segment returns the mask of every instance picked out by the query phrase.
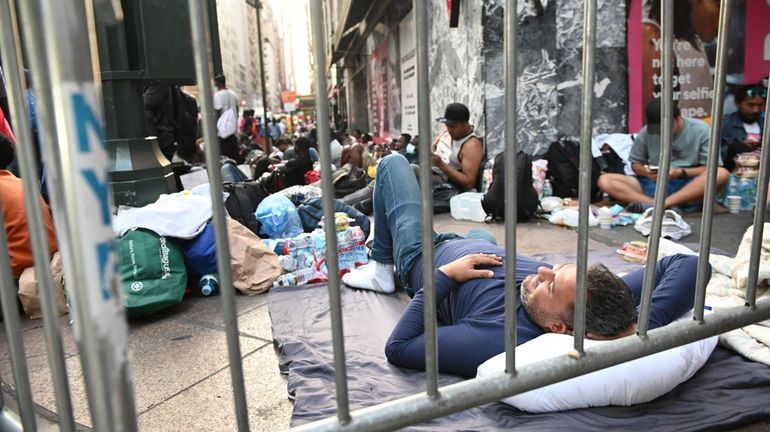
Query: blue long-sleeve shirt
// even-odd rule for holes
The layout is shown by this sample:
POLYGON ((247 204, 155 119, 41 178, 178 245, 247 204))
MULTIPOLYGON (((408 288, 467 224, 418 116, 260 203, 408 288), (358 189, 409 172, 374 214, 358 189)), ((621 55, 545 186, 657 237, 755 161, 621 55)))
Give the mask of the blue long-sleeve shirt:
MULTIPOLYGON (((477 367, 488 359, 504 351, 504 266, 490 267, 495 276, 488 279, 474 279, 458 284, 440 271, 436 271, 437 318, 439 326, 437 330, 439 372, 471 377, 476 375, 477 367)), ((697 264, 697 257, 676 255, 662 260, 657 267, 655 288, 652 301, 650 328, 666 325, 692 308, 697 264)), ((424 352, 425 348, 423 318, 424 291, 420 289, 395 327, 386 345, 385 355, 392 364, 412 369, 425 370, 424 352)), ((521 283, 526 276, 537 272, 538 267, 551 265, 517 254, 516 285, 516 322, 517 344, 522 344, 546 332, 529 317, 521 304, 519 294, 521 283)), ((505 257, 504 249, 484 241, 456 239, 439 246, 435 253, 436 268, 470 254, 485 253, 505 257)), ((640 269, 627 275, 623 279, 630 287, 637 305, 640 301, 644 271, 640 269)), ((412 270, 412 286, 421 286, 423 274, 421 263, 412 270)))

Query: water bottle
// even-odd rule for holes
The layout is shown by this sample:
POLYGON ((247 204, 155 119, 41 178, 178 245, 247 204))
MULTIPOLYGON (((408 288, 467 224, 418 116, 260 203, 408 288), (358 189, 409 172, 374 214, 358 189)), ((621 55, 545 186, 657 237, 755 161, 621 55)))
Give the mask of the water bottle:
POLYGON ((742 197, 741 202, 741 210, 745 211, 749 211, 753 210, 756 202, 756 189, 757 185, 756 178, 741 178, 739 181, 739 186, 738 188, 740 192, 739 195, 742 197))
POLYGON ((274 283, 274 287, 285 286, 302 285, 306 283, 312 278, 315 273, 315 270, 311 268, 306 268, 290 273, 285 274, 278 277, 274 283))
POLYGON ((208 296, 215 295, 219 293, 219 283, 217 274, 207 274, 202 276, 199 283, 200 289, 200 295, 205 297, 208 296))
POLYGON ((553 189, 551 184, 549 180, 547 179, 546 179, 543 184, 543 197, 549 197, 553 195, 553 189))
POLYGON ((486 162, 482 174, 482 179, 481 192, 486 193, 491 184, 493 180, 493 169, 494 161, 495 160, 491 159, 486 162))

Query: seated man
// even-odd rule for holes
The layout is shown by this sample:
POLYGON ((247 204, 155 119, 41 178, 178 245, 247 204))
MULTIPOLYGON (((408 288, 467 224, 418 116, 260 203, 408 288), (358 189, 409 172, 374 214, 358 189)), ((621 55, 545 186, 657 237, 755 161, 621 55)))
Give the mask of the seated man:
MULTIPOLYGON (((0 134, 0 200, 2 204, 3 218, 8 239, 8 245, 13 278, 18 280, 24 269, 34 266, 31 242, 26 211, 24 205, 24 201, 22 180, 12 174, 7 168, 14 158, 15 150, 13 143, 4 135, 0 134)), ((40 202, 43 212, 43 218, 47 235, 49 252, 52 256, 58 249, 51 215, 48 206, 41 197, 40 202)))
MULTIPOLYGON (((488 359, 504 351, 504 249, 485 239, 459 237, 454 234, 434 234, 438 320, 438 371, 471 377, 476 375, 477 367, 488 359)), ((422 236, 420 195, 417 183, 406 160, 401 155, 390 155, 381 162, 377 175, 374 194, 375 230, 372 252, 373 263, 343 276, 343 282, 349 286, 389 293, 395 290, 393 267, 395 263, 402 284, 413 299, 392 333, 384 350, 391 364, 424 371, 423 268, 420 257, 422 236)), ((576 264, 559 264, 552 267, 519 254, 517 258, 516 280, 519 297, 517 304, 517 344, 522 344, 546 332, 571 333, 573 329, 573 309, 575 298, 576 264)), ((596 339, 611 339, 633 334, 636 330, 636 307, 640 302, 644 271, 640 269, 620 279, 602 265, 593 265, 588 270, 588 303, 585 336, 596 339)), ((666 325, 692 308, 698 257, 676 255, 664 259, 657 265, 656 284, 652 301, 650 328, 666 325)))
POLYGON ((721 154, 725 168, 732 172, 735 167, 735 156, 740 153, 751 152, 760 148, 763 130, 763 124, 760 120, 761 113, 764 112, 765 99, 767 95, 767 89, 760 86, 750 85, 739 88, 734 95, 737 111, 725 117, 722 125, 721 138, 721 154))
MULTIPOLYGON (((684 206, 700 207, 705 191, 707 176, 707 161, 710 127, 701 120, 682 117, 678 108, 675 104, 674 109, 673 140, 671 146, 671 159, 668 184, 665 193, 665 208, 684 206)), ((652 206, 660 160, 661 142, 660 129, 661 107, 659 98, 648 103, 646 110, 646 126, 641 129, 635 140, 629 156, 635 176, 611 173, 603 174, 598 179, 598 187, 615 199, 630 204, 626 209, 631 212, 640 213, 652 206)), ((725 186, 729 178, 729 172, 720 166, 717 173, 717 189, 725 186)))
POLYGON ((460 191, 464 191, 475 188, 478 183, 482 160, 484 156, 484 148, 482 143, 475 134, 473 126, 469 124, 470 114, 468 108, 460 103, 450 103, 445 110, 445 115, 436 121, 446 124, 446 133, 451 140, 444 139, 446 134, 442 133, 432 144, 432 153, 433 171, 444 182, 448 182, 456 186, 460 191))

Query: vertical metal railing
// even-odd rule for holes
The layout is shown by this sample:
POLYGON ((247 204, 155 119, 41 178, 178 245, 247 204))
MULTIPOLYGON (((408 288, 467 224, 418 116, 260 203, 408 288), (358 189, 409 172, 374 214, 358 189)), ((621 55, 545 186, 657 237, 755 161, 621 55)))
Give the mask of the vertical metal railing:
POLYGON ((326 70, 326 47, 324 41, 323 5, 321 0, 310 0, 310 9, 315 67, 316 89, 315 97, 318 138, 321 167, 322 188, 325 192, 322 198, 323 215, 326 222, 324 228, 326 239, 326 262, 328 273, 328 283, 332 329, 337 407, 337 420, 344 425, 350 421, 344 341, 339 270, 337 251, 337 238, 334 220, 335 203, 333 194, 332 167, 330 144, 331 140, 326 70))
POLYGON ((656 266, 664 211, 665 192, 669 179, 671 146, 673 139, 673 73, 674 63, 673 42, 674 8, 672 1, 661 0, 662 60, 661 109, 660 113, 661 135, 661 149, 656 187, 657 192, 653 206, 653 221, 649 237, 645 273, 638 323, 638 336, 646 337, 649 324, 652 294, 654 287, 656 266))
POLYGON ((504 187, 505 201, 505 248, 507 252, 505 258, 505 332, 506 372, 512 376, 516 374, 515 358, 516 336, 516 306, 517 302, 516 287, 516 239, 518 174, 516 159, 518 141, 517 136, 517 79, 518 25, 517 0, 506 0, 504 12, 504 56, 505 94, 505 133, 504 138, 506 145, 504 160, 506 176, 507 180, 504 187))
POLYGON ((596 0, 585 0, 583 4, 583 46, 582 69, 583 80, 582 85, 582 108, 580 150, 579 211, 576 281, 576 293, 573 322, 574 330, 574 349, 580 356, 584 355, 584 343, 586 323, 587 276, 588 232, 591 191, 591 179, 592 157, 591 150, 593 117, 592 112, 594 93, 594 83, 596 32, 596 0))
MULTIPOLYGON (((19 406, 21 419, 25 430, 34 431, 36 427, 31 389, 22 334, 20 316, 17 304, 16 290, 12 275, 7 236, 5 229, 0 229, 0 301, 2 305, 2 310, 6 335, 16 389, 17 401, 19 406)), ((5 226, 2 200, 0 200, 0 220, 5 226)), ((0 421, 5 421, 7 413, 3 412, 0 421)), ((0 408, 4 408, 1 403, 0 408)))
POLYGON ((706 289, 709 278, 709 268, 708 264, 711 246, 712 227, 715 198, 717 193, 716 186, 717 174, 720 156, 722 121, 725 93, 725 83, 727 72, 727 67, 732 6, 732 0, 722 0, 720 7, 720 13, 716 65, 714 81, 714 94, 712 102, 712 121, 710 133, 707 167, 707 177, 701 222, 699 262, 703 265, 699 265, 696 280, 696 289, 694 303, 694 318, 699 321, 703 321, 706 289))
POLYGON ((117 279, 117 259, 114 236, 111 226, 111 197, 108 178, 108 155, 103 139, 103 126, 97 56, 95 52, 93 8, 90 2, 69 0, 58 3, 54 9, 40 1, 19 2, 22 25, 29 31, 30 63, 35 74, 35 82, 51 92, 37 99, 41 119, 41 139, 51 181, 52 206, 70 297, 70 308, 74 321, 75 335, 79 345, 93 426, 97 430, 136 430, 136 419, 128 359, 128 331, 117 279))
POLYGON ((25 95, 26 88, 21 60, 21 49, 14 1, 5 0, 0 7, 0 27, 6 29, 0 38, 0 50, 5 60, 6 74, 10 99, 10 106, 17 140, 16 147, 23 181, 25 210, 29 221, 29 230, 40 296, 49 366, 52 372, 56 402, 60 420, 59 424, 61 431, 74 431, 74 422, 63 348, 59 318, 50 268, 51 257, 48 247, 47 232, 43 217, 43 209, 40 204, 39 172, 35 154, 34 139, 30 125, 25 95))
POLYGON ((198 100, 200 105, 207 167, 214 220, 215 242, 218 269, 221 287, 221 296, 229 358, 235 413, 239 431, 248 431, 249 427, 242 361, 238 329, 237 312, 230 265, 229 243, 227 235, 220 165, 221 147, 217 136, 213 105, 210 38, 208 8, 204 0, 188 0, 197 83, 200 93, 198 100))
POLYGON ((746 305, 755 308, 756 304, 759 266, 762 246, 763 244, 764 224, 767 205, 768 182, 770 179, 770 149, 770 117, 770 98, 766 97, 765 106, 766 104, 762 144, 762 148, 766 150, 762 151, 760 166, 760 172, 758 180, 756 202, 754 213, 751 251, 750 256, 746 298, 746 305))
POLYGON ((423 236, 422 266, 423 270, 425 363, 426 381, 426 392, 430 397, 438 398, 438 368, 437 313, 433 240, 432 160, 431 141, 431 122, 429 68, 429 21, 426 1, 414 0, 412 4, 415 12, 416 50, 418 98, 418 133, 420 137, 419 174, 421 197, 423 236))

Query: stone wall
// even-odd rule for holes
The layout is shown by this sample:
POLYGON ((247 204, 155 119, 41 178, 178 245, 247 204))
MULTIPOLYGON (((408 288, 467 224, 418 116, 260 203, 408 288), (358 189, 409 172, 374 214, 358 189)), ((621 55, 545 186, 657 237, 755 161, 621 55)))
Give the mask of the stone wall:
MULTIPOLYGON (((567 0, 541 0, 543 9, 541 13, 532 9, 530 2, 519 1, 518 104, 518 135, 519 147, 531 154, 540 154, 546 151, 549 143, 561 136, 567 136, 575 139, 579 137, 581 120, 582 2, 567 0)), ((595 69, 594 134, 626 131, 627 117, 626 5, 622 2, 598 0, 596 65, 595 69)), ((484 4, 484 24, 483 45, 485 89, 486 135, 489 157, 504 149, 505 108, 504 103, 503 0, 486 0, 484 4)))

